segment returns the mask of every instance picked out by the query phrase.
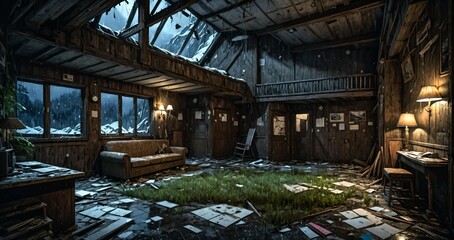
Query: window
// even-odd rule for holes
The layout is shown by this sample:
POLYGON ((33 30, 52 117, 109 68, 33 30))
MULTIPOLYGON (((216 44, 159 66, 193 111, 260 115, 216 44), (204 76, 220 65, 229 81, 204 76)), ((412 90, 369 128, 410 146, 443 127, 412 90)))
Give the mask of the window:
POLYGON ((26 128, 17 130, 18 133, 28 136, 55 137, 68 137, 81 136, 83 131, 82 125, 83 105, 82 90, 78 88, 46 84, 35 83, 19 80, 17 83, 17 99, 18 103, 24 106, 25 110, 17 112, 17 116, 24 124, 26 128), (49 109, 50 111, 45 112, 44 109, 49 109), (47 118, 49 124, 45 124, 47 118), (48 98, 49 105, 46 104, 48 98))
POLYGON ((17 117, 23 122, 26 127, 25 129, 19 129, 15 132, 25 135, 44 135, 44 89, 42 84, 39 84, 21 81, 17 81, 17 102, 23 106, 24 106, 25 110, 17 112, 17 117))
POLYGON ((148 99, 124 95, 124 96, 116 94, 103 92, 101 95, 101 134, 106 135, 135 135, 142 134, 142 135, 150 133, 150 105, 148 99))
POLYGON ((50 86, 50 133, 53 135, 81 135, 81 126, 82 104, 82 91, 79 89, 66 87, 56 86, 50 86))

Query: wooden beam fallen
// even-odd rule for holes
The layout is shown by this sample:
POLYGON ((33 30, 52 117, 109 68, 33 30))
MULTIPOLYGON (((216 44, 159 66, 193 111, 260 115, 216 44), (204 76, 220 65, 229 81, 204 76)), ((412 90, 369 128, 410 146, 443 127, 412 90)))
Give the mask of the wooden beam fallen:
POLYGON ((320 14, 314 14, 304 17, 285 22, 268 27, 256 30, 251 33, 253 33, 260 36, 275 33, 280 31, 289 29, 297 27, 305 26, 311 24, 325 21, 331 19, 336 18, 350 14, 364 11, 374 9, 380 7, 384 4, 382 0, 368 1, 363 0, 347 6, 334 8, 326 11, 320 14))

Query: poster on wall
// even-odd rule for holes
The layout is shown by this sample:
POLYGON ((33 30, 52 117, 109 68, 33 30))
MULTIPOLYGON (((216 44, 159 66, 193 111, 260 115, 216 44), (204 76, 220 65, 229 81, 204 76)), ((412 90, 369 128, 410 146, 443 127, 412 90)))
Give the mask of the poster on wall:
POLYGON ((285 134, 285 116, 274 116, 273 121, 273 134, 276 136, 284 136, 285 134))
POLYGON ((344 122, 344 113, 330 113, 330 122, 344 122))
POLYGON ((324 127, 325 125, 325 118, 323 117, 321 118, 316 118, 316 127, 319 128, 324 127))
POLYGON ((405 83, 409 81, 413 78, 414 72, 412 63, 411 54, 409 54, 401 65, 402 74, 404 82, 405 83))
POLYGON ((359 122, 366 121, 366 111, 350 111, 349 114, 349 121, 352 122, 359 122))
POLYGON ((202 111, 195 111, 195 119, 199 119, 198 120, 202 119, 202 111))

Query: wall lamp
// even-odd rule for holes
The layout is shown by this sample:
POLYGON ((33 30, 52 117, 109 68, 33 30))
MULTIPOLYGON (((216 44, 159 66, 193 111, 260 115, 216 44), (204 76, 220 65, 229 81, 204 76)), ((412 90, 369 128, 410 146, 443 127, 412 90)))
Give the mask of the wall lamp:
POLYGON ((424 109, 428 112, 430 113, 432 109, 431 108, 431 102, 438 101, 442 99, 442 98, 436 86, 430 85, 428 86, 423 86, 417 98, 416 102, 428 102, 428 104, 424 109))
POLYGON ((164 121, 165 119, 166 114, 168 114, 170 116, 171 111, 173 110, 173 106, 169 104, 169 105, 166 106, 168 107, 164 107, 164 105, 160 104, 158 108, 159 113, 158 118, 161 118, 161 116, 164 121))

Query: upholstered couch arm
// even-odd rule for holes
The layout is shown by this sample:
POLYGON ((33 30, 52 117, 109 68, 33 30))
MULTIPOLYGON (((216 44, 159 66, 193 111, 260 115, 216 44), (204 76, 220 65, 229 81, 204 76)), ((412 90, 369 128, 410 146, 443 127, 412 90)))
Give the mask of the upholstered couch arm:
POLYGON ((182 155, 184 160, 186 159, 186 154, 188 153, 188 149, 185 147, 170 146, 171 151, 174 153, 178 153, 182 155))
POLYGON ((130 159, 129 155, 126 153, 118 152, 106 151, 102 151, 100 154, 101 159, 115 162, 124 163, 129 163, 129 159, 130 159))

